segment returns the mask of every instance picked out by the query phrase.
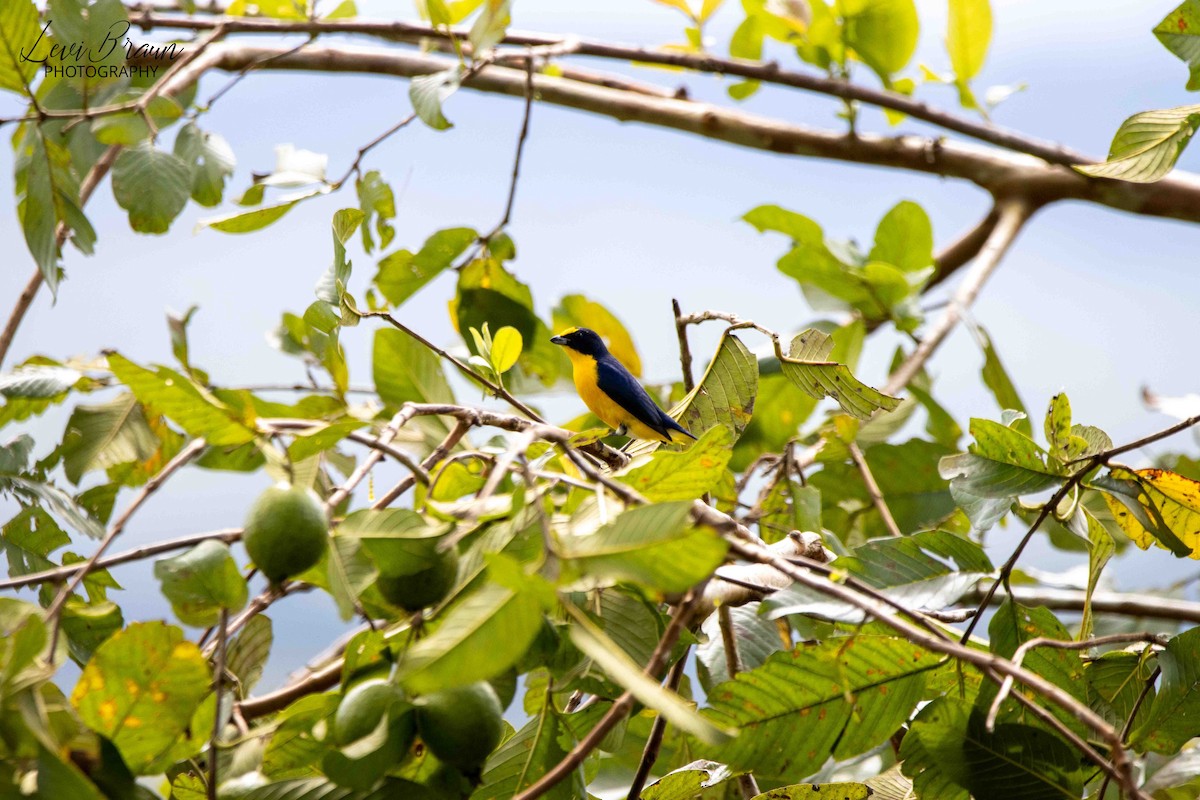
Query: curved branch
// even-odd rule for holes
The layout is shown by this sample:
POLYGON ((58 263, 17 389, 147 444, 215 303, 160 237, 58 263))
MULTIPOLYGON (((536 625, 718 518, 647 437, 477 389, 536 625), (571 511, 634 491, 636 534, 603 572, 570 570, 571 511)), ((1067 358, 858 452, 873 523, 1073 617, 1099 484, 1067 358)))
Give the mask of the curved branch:
MULTIPOLYGON (((1154 184, 1137 184, 1092 178, 1031 156, 976 145, 922 136, 850 135, 815 129, 716 105, 682 99, 669 99, 538 74, 534 79, 535 96, 540 101, 610 117, 673 129, 753 149, 900 169, 970 181, 999 198, 1021 195, 1033 208, 1063 200, 1081 200, 1139 214, 1200 222, 1200 175, 1177 172, 1154 184)), ((441 57, 412 52, 346 46, 313 46, 287 55, 284 47, 225 43, 211 47, 219 69, 236 72, 251 62, 269 60, 261 69, 272 70, 364 73, 411 77, 443 71, 458 63, 441 57)), ((465 80, 463 87, 521 98, 525 97, 525 71, 491 64, 465 80)))
MULTIPOLYGON (((1065 165, 1094 162, 1085 156, 1060 145, 1043 141, 987 123, 959 116, 900 93, 872 88, 847 81, 783 68, 776 62, 764 62, 606 42, 534 32, 510 31, 500 43, 521 46, 554 47, 569 44, 568 54, 686 69, 704 73, 733 76, 807 91, 891 110, 948 130, 1013 151, 1032 155, 1050 163, 1065 165)), ((240 18, 204 18, 166 16, 145 10, 130 21, 148 31, 155 27, 194 30, 203 30, 224 26, 229 33, 293 34, 350 33, 415 44, 428 40, 467 42, 469 30, 398 21, 370 20, 307 21, 287 22, 240 18)))
POLYGON ((965 310, 971 306, 988 278, 996 269, 1023 226, 1035 209, 1025 198, 1018 197, 997 202, 997 223, 989 233, 972 270, 964 279, 938 322, 925 334, 917 348, 892 374, 882 391, 886 394, 895 395, 908 385, 957 324, 965 310))

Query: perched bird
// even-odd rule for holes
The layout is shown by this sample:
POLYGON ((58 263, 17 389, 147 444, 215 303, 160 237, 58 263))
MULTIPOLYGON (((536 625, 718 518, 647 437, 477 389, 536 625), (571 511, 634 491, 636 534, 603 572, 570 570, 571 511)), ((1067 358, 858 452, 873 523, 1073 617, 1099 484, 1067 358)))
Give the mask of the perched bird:
POLYGON ((552 343, 565 347, 572 364, 574 383, 581 398, 592 412, 620 435, 629 435, 639 439, 667 442, 682 441, 681 437, 673 437, 673 431, 695 440, 696 437, 681 426, 658 406, 636 379, 609 351, 598 334, 588 328, 571 328, 550 339, 552 343))

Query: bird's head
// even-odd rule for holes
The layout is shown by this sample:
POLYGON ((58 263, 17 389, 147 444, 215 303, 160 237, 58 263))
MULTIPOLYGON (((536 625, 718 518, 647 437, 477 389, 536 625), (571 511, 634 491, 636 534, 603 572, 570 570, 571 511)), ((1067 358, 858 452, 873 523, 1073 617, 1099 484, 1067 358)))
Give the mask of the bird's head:
POLYGON ((608 350, 600 336, 592 330, 587 328, 570 328, 550 339, 552 343, 566 347, 571 351, 596 358, 606 355, 608 350))

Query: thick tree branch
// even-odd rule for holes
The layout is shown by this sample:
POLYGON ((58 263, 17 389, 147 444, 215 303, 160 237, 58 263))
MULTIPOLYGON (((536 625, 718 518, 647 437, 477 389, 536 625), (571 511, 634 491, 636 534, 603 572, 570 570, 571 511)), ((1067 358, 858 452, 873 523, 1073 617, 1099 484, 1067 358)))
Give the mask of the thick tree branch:
MULTIPOLYGON (((535 95, 540 101, 611 117, 674 129, 754 149, 916 171, 971 181, 998 197, 1021 195, 1034 207, 1062 200, 1082 200, 1140 214, 1200 222, 1200 176, 1177 172, 1153 184, 1137 184, 1091 178, 1031 156, 981 146, 922 136, 889 137, 867 134, 850 135, 824 131, 706 103, 662 98, 538 74, 534 79, 535 95)), ((259 46, 224 42, 210 47, 220 69, 236 72, 249 63, 270 59, 261 69, 382 74, 410 77, 442 71, 457 63, 444 58, 412 52, 348 46, 313 46, 289 55, 283 47, 259 46)), ((524 97, 525 71, 492 64, 464 81, 464 86, 481 91, 524 97)))
MULTIPOLYGON (((550 48, 569 46, 566 54, 687 69, 703 73, 732 76, 803 90, 895 111, 933 125, 1013 151, 1029 154, 1055 164, 1093 163, 1087 157, 1062 146, 1040 140, 973 119, 961 117, 900 93, 871 88, 845 80, 785 69, 776 63, 629 45, 534 32, 509 31, 501 44, 550 48)), ((469 30, 400 21, 360 20, 284 22, 259 19, 177 17, 147 11, 131 16, 131 21, 148 31, 155 27, 200 30, 224 26, 228 33, 296 34, 351 33, 413 44, 429 40, 466 42, 469 30)))

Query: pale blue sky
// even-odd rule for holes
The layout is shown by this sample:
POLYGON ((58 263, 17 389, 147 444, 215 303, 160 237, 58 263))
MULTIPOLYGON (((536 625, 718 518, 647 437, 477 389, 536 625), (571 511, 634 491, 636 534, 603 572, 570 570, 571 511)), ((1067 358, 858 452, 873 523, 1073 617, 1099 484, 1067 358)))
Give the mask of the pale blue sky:
MULTIPOLYGON (((540 105, 535 110, 511 231, 520 252, 514 267, 545 313, 565 293, 581 292, 609 306, 632 329, 650 380, 673 380, 678 368, 669 303, 676 296, 688 310, 718 307, 787 332, 815 319, 794 283, 774 269, 785 243, 759 234, 737 219, 756 204, 777 203, 817 219, 831 236, 869 241, 879 217, 899 199, 915 199, 929 211, 939 245, 949 241, 985 213, 990 199, 974 186, 925 176, 768 154, 540 105)), ((1067 390, 1078 421, 1099 425, 1121 442, 1158 429, 1170 421, 1141 408, 1139 387, 1180 395, 1199 388, 1195 312, 1200 294, 1200 228, 1071 203, 1052 207, 1033 220, 976 306, 1030 408, 1041 409, 1053 392, 1067 390)), ((355 200, 350 192, 302 205, 267 231, 243 237, 192 231, 196 220, 214 212, 190 205, 165 237, 133 235, 105 182, 87 210, 100 236, 95 258, 69 252, 57 307, 41 294, 16 339, 8 366, 37 352, 61 358, 113 346, 138 362, 171 361, 163 309, 201 305, 190 332, 192 358, 222 384, 292 381, 303 378, 297 362, 271 350, 263 337, 284 310, 301 311, 312 299, 312 285, 330 261, 330 214, 355 200)), ((993 50, 978 85, 1030 83, 995 114, 1002 124, 1102 156, 1120 120, 1137 111, 1196 102, 1183 88, 1187 71, 1149 32, 1174 2, 1096 4, 1079 0, 996 2, 993 50)), ((398 192, 397 246, 415 248, 435 229, 466 224, 489 229, 502 212, 521 109, 514 100, 463 91, 446 105, 455 129, 441 133, 413 125, 368 156, 367 167, 381 170, 398 192)), ((273 146, 284 142, 331 155, 330 175, 340 175, 361 145, 408 113, 407 83, 398 79, 257 74, 222 99, 203 124, 227 137, 239 157, 234 194, 274 163, 273 146)), ((240 524, 244 508, 268 479, 190 470, 137 516, 117 549, 165 537, 240 524)), ((514 27, 654 45, 681 38, 682 17, 648 0, 577 2, 515 0, 514 27)), ((960 419, 998 414, 977 376, 981 358, 969 335, 956 333, 932 362, 937 394, 960 419)), ((291 598, 276 612, 277 635, 287 643, 274 657, 266 681, 273 682, 325 643, 338 627, 328 601, 311 596, 291 598)), ((792 91, 762 90, 744 108, 819 127, 837 127, 833 101, 792 91)), ((444 276, 401 310, 404 321, 442 344, 454 339, 446 310, 453 279, 444 276)), ((0 202, 0 240, 8 244, 0 281, 4 314, 32 269, 9 198, 0 202)), ((1191 573, 1193 565, 1155 552, 1126 559, 1114 575, 1127 588, 1191 573)), ((121 599, 129 618, 167 614, 144 565, 117 574, 134 590, 121 599)), ((944 3, 919 1, 923 22, 919 61, 943 70, 944 3)), ((639 69, 645 80, 688 85, 696 96, 731 105, 718 78, 639 69)), ((353 383, 369 383, 370 325, 345 334, 353 383)), ((868 347, 859 375, 878 384, 897 340, 884 335, 868 347)), ((708 31, 724 50, 741 6, 729 0, 708 31)), ((364 1, 363 15, 414 17, 408 4, 364 1)), ((44 451, 66 420, 60 413, 31 428, 44 451)), ((580 407, 572 394, 536 400, 564 420, 580 407)), ((354 287, 359 295, 375 269, 372 260, 356 248, 354 287)), ((1075 562, 1041 549, 1030 552, 1030 563, 1059 569, 1075 562)), ((921 96, 949 105, 951 90, 925 86, 921 96)), ((12 173, 10 150, 0 147, 0 176, 12 173)), ((868 112, 863 128, 886 131, 880 115, 868 112)), ((228 79, 224 75, 204 79, 202 98, 228 79)), ((715 340, 716 328, 701 335, 698 353, 715 340)), ((1187 153, 1181 164, 1200 166, 1200 155, 1187 153)), ((5 97, 0 115, 17 110, 5 97)), ((923 130, 909 121, 899 131, 923 130)))

